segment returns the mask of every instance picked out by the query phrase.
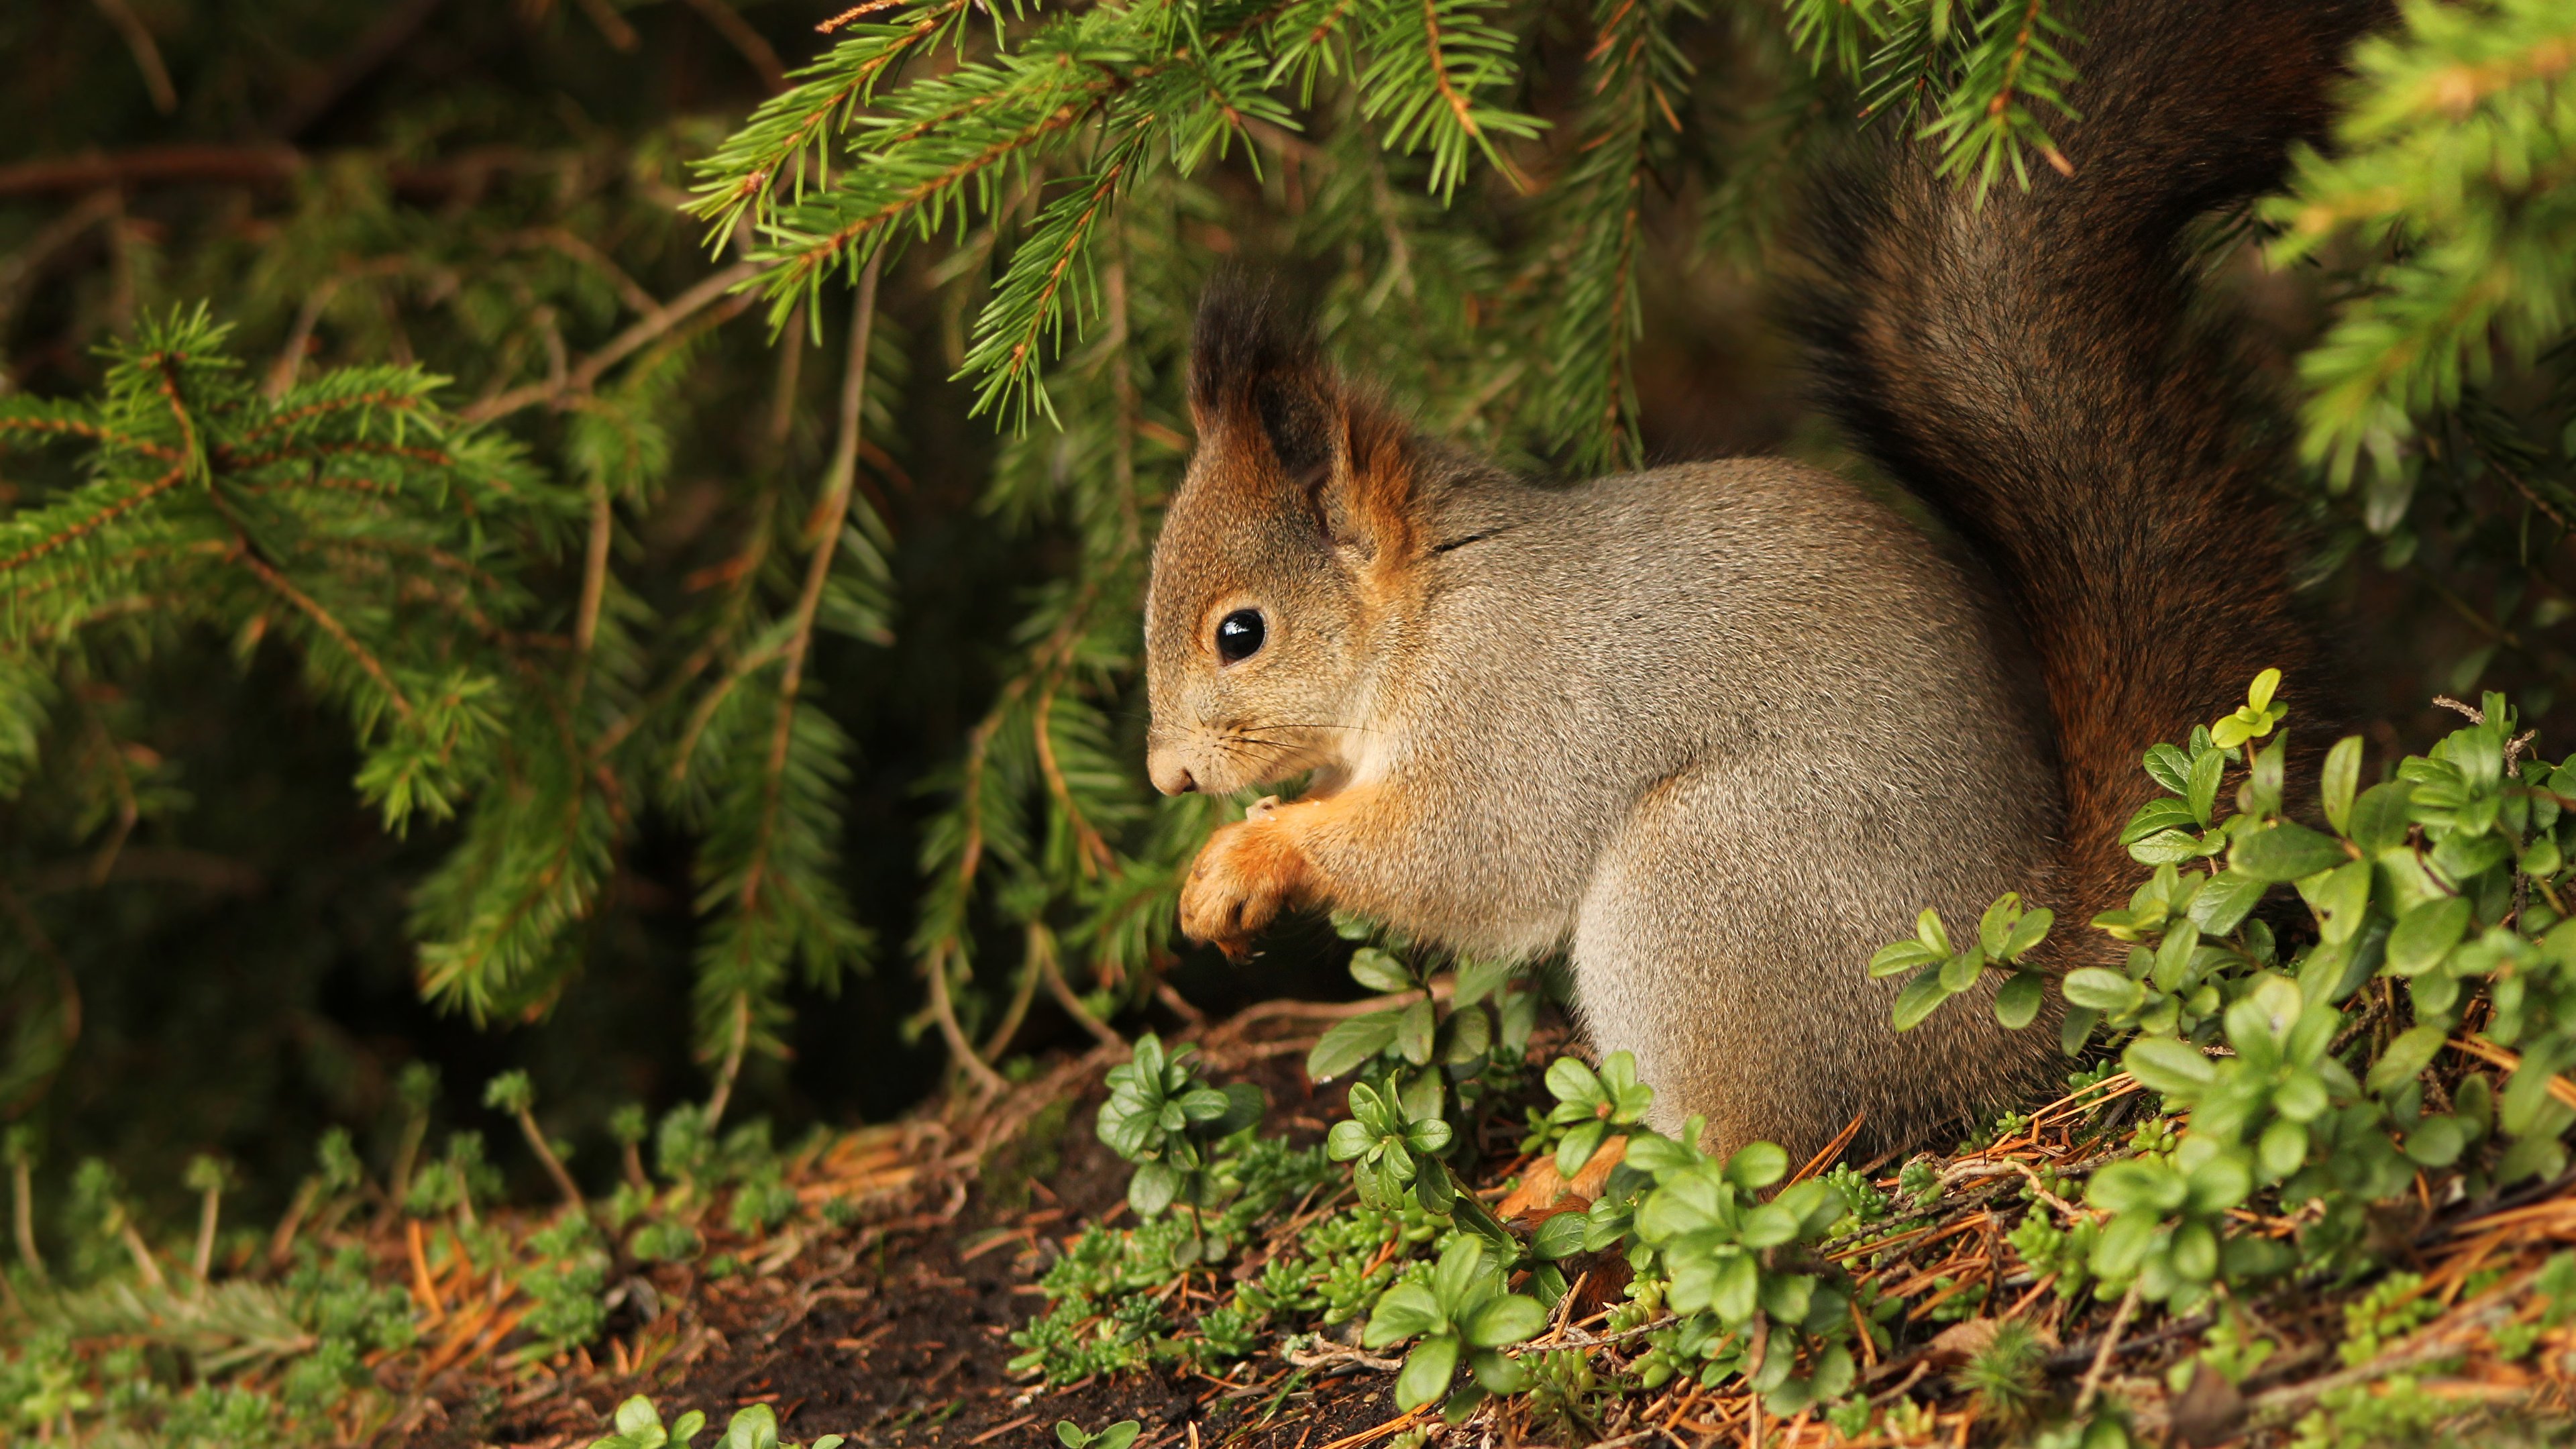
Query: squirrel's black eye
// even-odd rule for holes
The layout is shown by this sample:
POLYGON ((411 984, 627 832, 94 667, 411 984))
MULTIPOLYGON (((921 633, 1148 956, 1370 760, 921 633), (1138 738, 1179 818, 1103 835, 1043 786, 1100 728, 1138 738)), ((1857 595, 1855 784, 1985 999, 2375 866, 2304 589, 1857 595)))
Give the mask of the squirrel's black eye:
POLYGON ((1216 629, 1216 646, 1222 662, 1230 664, 1251 656, 1262 647, 1266 637, 1266 626, 1259 610, 1243 609, 1230 613, 1221 620, 1216 629))

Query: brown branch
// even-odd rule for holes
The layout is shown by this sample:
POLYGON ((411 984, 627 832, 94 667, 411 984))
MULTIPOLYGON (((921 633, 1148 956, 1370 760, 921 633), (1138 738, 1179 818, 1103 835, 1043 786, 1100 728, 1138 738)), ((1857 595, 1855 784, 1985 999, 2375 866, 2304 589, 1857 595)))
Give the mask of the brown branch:
POLYGON ((1007 1083, 983 1058, 966 1037, 955 1014, 947 979, 950 950, 944 946, 933 951, 926 964, 932 1011, 953 1060, 988 1093, 999 1093, 1007 1088, 1007 1083))
POLYGON ((534 405, 590 390, 610 368, 702 311, 721 303, 719 321, 732 317, 749 305, 749 296, 729 296, 737 286, 760 270, 755 262, 739 261, 707 277, 630 327, 569 370, 562 380, 524 385, 473 405, 462 414, 464 422, 479 423, 534 405))
POLYGON ((373 25, 320 76, 298 88, 267 126, 268 133, 282 140, 293 140, 331 112, 355 88, 396 56, 441 4, 443 0, 407 0, 381 13, 373 25))
POLYGON ((2073 1412, 2080 1418, 2090 1407, 2099 1392, 2102 1379, 2122 1337, 2137 1308, 2141 1295, 2140 1281, 2133 1280, 2115 1312, 2112 1322, 2083 1378, 2073 1412))
POLYGON ((641 46, 640 36, 609 0, 577 0, 578 4, 613 49, 623 53, 632 53, 641 46))
POLYGON ((43 417, 0 418, 0 433, 19 431, 68 435, 128 448, 162 460, 177 459, 178 453, 166 445, 112 431, 101 425, 76 419, 43 417))
POLYGON ((1482 132, 1473 119, 1470 106, 1450 82, 1441 43, 1441 33, 1436 13, 1436 0, 1422 0, 1431 71, 1437 88, 1446 101, 1462 128, 1470 136, 1482 140, 1482 132))
POLYGON ((261 558, 245 537, 233 555, 267 586, 304 613, 354 657, 364 671, 382 688, 406 724, 416 720, 416 710, 382 665, 335 616, 297 588, 284 575, 261 558))
POLYGON ((1058 763, 1051 738, 1051 710, 1057 691, 1054 679, 1040 692, 1033 709, 1032 736, 1038 762, 1049 789, 1075 833, 1080 867, 1086 878, 1115 869, 1115 854, 1081 810, 1058 763))
POLYGON ((345 279, 338 275, 322 278, 305 297, 263 385, 263 394, 272 401, 281 398, 293 388, 322 316, 343 285, 345 279))
POLYGON ((122 202, 115 190, 102 190, 93 192, 44 227, 0 265, 0 328, 5 328, 27 285, 57 256, 92 229, 121 215, 122 202))
POLYGON ((1029 923, 1024 963, 1016 989, 1000 1020, 989 1034, 978 1055, 988 1060, 998 1060, 1016 1035, 1034 1001, 1042 973, 1038 940, 1045 930, 1040 923, 1033 921, 1029 923))
POLYGON ((124 0, 94 0, 97 9, 117 29, 137 64, 156 110, 165 117, 175 112, 178 100, 170 74, 151 31, 124 0))
POLYGON ((750 1003, 748 997, 738 994, 734 1001, 734 1021, 726 1055, 717 1073, 714 1089, 704 1110, 704 1125, 711 1130, 721 1119, 726 1110, 748 1046, 750 1023, 750 1003))
POLYGON ((0 562, 0 573, 10 572, 97 530, 121 515, 183 482, 187 473, 184 464, 178 464, 161 477, 125 498, 107 506, 83 521, 0 562))
MULTIPOLYGON (((267 188, 289 183, 317 164, 316 157, 294 147, 270 143, 184 143, 28 161, 0 167, 0 200, 158 185, 210 185, 267 188)), ((517 147, 495 146, 467 152, 443 162, 389 165, 380 169, 387 185, 396 195, 417 201, 436 201, 479 190, 495 172, 561 170, 569 153, 530 152, 517 147)))
POLYGON ((768 841, 774 831, 792 733, 792 725, 813 630, 844 525, 854 480, 880 271, 879 259, 872 259, 862 274, 855 298, 840 406, 838 438, 814 521, 815 542, 794 616, 795 623, 782 651, 784 667, 779 687, 778 714, 770 744, 762 826, 753 864, 746 874, 740 905, 745 911, 753 908, 764 869, 768 841))
POLYGON ((575 664, 568 693, 576 706, 583 695, 605 591, 613 529, 613 508, 609 492, 604 482, 594 481, 590 486, 590 516, 583 577, 574 634, 575 664))
POLYGON ((686 0, 691 8, 695 10, 739 53, 758 75, 764 87, 775 94, 785 86, 784 68, 778 55, 763 36, 740 16, 726 0, 686 0))
MULTIPOLYGON (((2477 1035, 2447 1041, 2450 1048, 2463 1054, 2475 1057, 2510 1072, 2517 1073, 2524 1067, 2521 1055, 2477 1035)), ((2564 1105, 2576 1109, 2576 1087, 2564 1075, 2552 1074, 2546 1082, 2546 1093, 2564 1105)))
MULTIPOLYGON (((414 412, 423 406, 419 397, 382 388, 364 393, 323 399, 299 407, 276 412, 242 435, 245 442, 255 441, 309 419, 355 408, 373 407, 414 412)), ((229 466, 246 467, 276 460, 282 453, 241 456, 222 451, 221 455, 229 466)), ((452 462, 443 452, 427 449, 401 449, 400 454, 423 461, 445 464, 452 462)), ((315 445, 343 450, 368 450, 371 444, 357 443, 315 445)))
POLYGON ((1045 984, 1062 1009, 1087 1031, 1106 1046, 1123 1049, 1128 1045, 1120 1034, 1097 1017, 1080 999, 1064 976, 1052 932, 1045 931, 1042 926, 1032 922, 1032 950, 1043 949, 1037 961, 1045 984))

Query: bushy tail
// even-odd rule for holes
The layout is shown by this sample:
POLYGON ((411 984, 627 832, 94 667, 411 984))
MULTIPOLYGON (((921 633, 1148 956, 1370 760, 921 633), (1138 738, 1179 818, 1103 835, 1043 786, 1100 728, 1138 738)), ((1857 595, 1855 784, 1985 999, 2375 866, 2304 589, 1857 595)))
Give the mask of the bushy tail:
POLYGON ((2321 134, 2344 50, 2383 9, 2377 0, 2113 0, 2074 17, 2086 34, 2068 101, 2081 118, 2052 126, 2072 174, 2037 167, 2027 193, 2002 180, 1982 200, 1930 171, 1921 146, 1890 141, 1879 165, 1846 177, 1821 196, 1807 250, 1822 278, 1808 286, 1799 315, 1832 407, 1860 444, 1991 562, 2036 647, 2054 714, 2068 809, 2062 866, 2047 895, 2070 927, 2123 903, 2138 874, 2117 834, 2154 789, 2139 769, 2142 749, 2227 713, 2258 670, 2275 666, 2303 735, 2332 727, 2319 644, 2290 601, 2290 559, 2269 479, 2284 463, 2276 442, 2246 418, 2244 371, 2215 333, 2196 319, 2180 233, 2198 215, 2276 184, 2291 142, 2321 134))

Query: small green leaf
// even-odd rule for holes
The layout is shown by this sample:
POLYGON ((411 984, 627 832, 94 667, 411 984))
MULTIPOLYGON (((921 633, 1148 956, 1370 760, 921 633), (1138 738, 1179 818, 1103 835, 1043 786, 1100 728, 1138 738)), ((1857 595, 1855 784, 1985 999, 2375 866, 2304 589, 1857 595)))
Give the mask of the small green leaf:
POLYGON ((1906 1031, 1921 1023, 1952 993, 1943 985, 1943 966, 1926 965, 1912 978, 1899 993, 1891 1009, 1891 1017, 1895 1030, 1906 1031))
POLYGON ((2269 888, 2268 884, 2230 869, 2207 879, 2193 898, 2187 912, 2187 917, 2203 931, 2212 935, 2226 935, 2234 931, 2260 902, 2269 888))
POLYGON ((2435 1168, 2447 1167, 2456 1162, 2467 1144, 2467 1133, 2455 1116, 2440 1115, 2423 1118, 2405 1140, 2404 1153, 2419 1165, 2435 1168))
POLYGON ((1581 1123, 1569 1129, 1559 1144, 1555 1157, 1558 1173, 1569 1178, 1579 1171, 1595 1152, 1606 1134, 1608 1126, 1607 1121, 1596 1120, 1581 1123))
POLYGON ((1907 939, 1884 946, 1874 953, 1867 966, 1868 974, 1875 979, 1904 973, 1925 964, 1943 959, 1940 955, 1917 940, 1907 939))
POLYGON ((2308 1130, 2303 1124, 2287 1120, 2276 1120, 2265 1128, 2258 1143, 2257 1158, 2267 1180, 2278 1181, 2287 1177, 2305 1163, 2309 1142, 2308 1130))
POLYGON ((1608 1097, 1599 1077, 1589 1065, 1574 1057, 1561 1056, 1551 1063, 1544 1076, 1544 1082, 1550 1093, 1560 1101, 1589 1108, 1606 1103, 1608 1097))
POLYGON ((1397 1021, 1394 1044, 1401 1055, 1416 1066, 1427 1065, 1431 1062, 1436 1019, 1432 1000, 1427 996, 1416 1000, 1401 1010, 1397 1021))
POLYGON ((1540 1223, 1531 1238, 1531 1251, 1540 1258, 1551 1262, 1585 1251, 1588 1219, 1585 1213, 1568 1211, 1553 1214, 1540 1223))
POLYGON ((2447 1032, 2438 1024, 2421 1024, 2392 1039, 2367 1074, 2364 1089, 2375 1095, 2390 1092, 2414 1081, 2438 1053, 2447 1040, 2447 1032))
POLYGON ((1493 1036, 1490 1017, 1484 1009, 1471 1007, 1454 1011, 1440 1029, 1439 1058, 1444 1065, 1461 1066, 1484 1058, 1491 1045, 1493 1036))
POLYGON ((2167 1095, 2188 1097, 2216 1081, 2216 1068, 2200 1050, 2173 1037, 2150 1037, 2136 1039, 2123 1053, 2123 1066, 2147 1088, 2167 1095))
POLYGON ((2415 787, 2413 782, 2400 779, 2376 785, 2362 792, 2354 803, 2346 833, 2365 854, 2374 855, 2406 841, 2410 823, 2409 808, 2415 787))
POLYGON ((1480 1388, 1498 1394, 1520 1393, 1528 1384, 1528 1374, 1518 1360, 1490 1349, 1472 1351, 1468 1356, 1469 1366, 1480 1388))
POLYGON ((1363 1334, 1363 1347, 1380 1348, 1439 1329, 1446 1322, 1432 1291, 1418 1284, 1403 1281, 1391 1287, 1380 1297, 1363 1334))
POLYGON ((2385 970, 2400 977, 2414 977, 2437 966, 2461 940, 2471 922, 2472 907, 2465 897, 2445 896, 2417 904, 2401 915, 2389 935, 2385 970))
POLYGON ((2216 797, 2223 775, 2227 757, 2220 751, 2210 751, 2194 761, 2188 784, 2187 803, 2192 816, 2198 825, 2205 827, 2211 823, 2216 797))
POLYGON ((1310 1053, 1306 1066, 1308 1076, 1315 1081, 1330 1081, 1371 1060, 1394 1042, 1400 1009, 1388 1009, 1338 1023, 1326 1031, 1310 1053))
POLYGON ((2340 841, 2289 821, 2279 821, 2250 831, 2238 839, 2229 856, 2232 867, 2247 877, 2270 883, 2286 883, 2341 865, 2351 858, 2340 841))
POLYGON ((1412 1350, 1398 1376, 1395 1391, 1396 1407, 1408 1412, 1433 1402, 1446 1392, 1454 1375, 1461 1349, 1460 1341, 1454 1335, 1442 1334, 1424 1340, 1412 1350))
POLYGON ((2207 1224, 2195 1221, 2185 1223, 2176 1230, 2171 1241, 2169 1261, 2175 1273, 2189 1282, 2207 1283, 2215 1276, 2218 1266, 2218 1245, 2215 1235, 2207 1224))
POLYGON ((2356 795, 2363 756, 2363 741, 2357 736, 2348 736, 2335 744, 2328 753, 2322 771, 2321 786, 2324 810, 2329 823, 2337 832, 2348 835, 2353 803, 2356 795))
POLYGON ((1756 1141, 1747 1144, 1727 1159, 1723 1171, 1727 1179, 1748 1190, 1759 1190, 1781 1180, 1788 1173, 1788 1155, 1782 1147, 1766 1141, 1756 1141))
POLYGON ((1165 1162, 1150 1161, 1138 1165, 1130 1181, 1127 1197, 1130 1206, 1140 1218, 1150 1219, 1159 1215, 1176 1199, 1183 1184, 1182 1175, 1165 1162))
POLYGON ((2142 806, 2123 828, 2119 837, 2121 844, 2127 845, 2166 831, 2193 831, 2207 822, 2205 816, 2195 812, 2187 801, 2159 797, 2142 806))
POLYGON ((1459 961, 1455 971, 1452 1003, 1453 1009, 1471 1006, 1496 992, 1507 983, 1519 969, 1518 964, 1509 960, 1488 960, 1470 958, 1459 961))
POLYGON ((1935 909, 1926 906, 1919 914, 1917 926, 1917 940, 1940 957, 1945 958, 1952 954, 1952 948, 1946 931, 1939 915, 1935 909))
POLYGON ((1497 1348, 1522 1342, 1536 1335, 1546 1324, 1546 1312, 1535 1299, 1519 1294, 1506 1294, 1487 1301, 1472 1314, 1466 1323, 1464 1335, 1467 1343, 1479 1348, 1497 1348))
POLYGON ((2145 751, 2144 764, 2147 773, 2166 789, 2176 795, 2186 794, 2192 765, 2191 756, 2175 745, 2160 742, 2145 751))
POLYGON ((2128 850, 2133 859, 2143 864, 2154 865, 2179 864, 2211 853, 2211 849, 2191 833, 2177 829, 2160 831, 2130 844, 2128 850))
POLYGON ((1748 1248, 1761 1249, 1781 1246, 1795 1240, 1798 1223, 1794 1215, 1773 1204, 1763 1204, 1747 1210, 1739 1221, 1738 1240, 1748 1248))
POLYGON ((1994 1007, 1998 1022, 2009 1029, 2019 1030, 2031 1024, 2044 1002, 2044 973, 2034 970, 2026 970, 2015 973, 2006 980, 1996 995, 1994 1007))
POLYGON ((1708 1306, 1727 1324, 1737 1324, 1748 1320, 1756 1309, 1759 1284, 1759 1273, 1756 1261, 1750 1253, 1736 1253, 1721 1265, 1714 1276, 1708 1306))
POLYGON ((2129 1159, 2107 1165, 2095 1173, 2087 1185, 2085 1197, 2088 1204, 2121 1214, 2161 1215, 2180 1207, 2189 1195, 2188 1185, 2179 1174, 2160 1163, 2129 1159))
POLYGON ((2020 897, 2015 893, 2007 893, 1993 902, 1981 916, 1978 943, 1989 957, 2000 956, 2013 926, 2020 916, 2020 897))
POLYGON ((2248 706, 2254 711, 2263 712, 2268 710, 2283 675, 2278 668, 2266 668, 2255 677, 2249 688, 2247 698, 2248 706))
POLYGON ((1419 984, 1412 970, 1385 951, 1375 948, 1362 948, 1354 953, 1348 967, 1350 975, 1363 986, 1382 993, 1396 993, 1415 989, 1419 984))
POLYGON ((2051 909, 2041 908, 2024 913, 2014 924, 1999 955, 2004 960, 2015 961, 2045 939, 2054 922, 2054 913, 2051 909))
POLYGON ((2119 972, 2099 967, 2084 967, 2069 973, 2061 983, 2061 994, 2072 1005, 2114 1015, 2134 1009, 2143 999, 2142 985, 2119 972))

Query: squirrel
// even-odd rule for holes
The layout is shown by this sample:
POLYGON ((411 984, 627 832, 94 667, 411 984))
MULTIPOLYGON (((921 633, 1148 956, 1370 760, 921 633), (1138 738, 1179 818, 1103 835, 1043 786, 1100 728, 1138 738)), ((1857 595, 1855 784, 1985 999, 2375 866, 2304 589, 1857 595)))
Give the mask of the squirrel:
POLYGON ((1265 799, 1210 837, 1181 887, 1180 928, 1236 957, 1284 910, 1330 903, 1473 957, 1569 960, 1577 1020, 1599 1052, 1631 1051, 1665 1132, 1700 1114, 1711 1151, 1765 1139, 1805 1155, 1860 1121, 1860 1147, 1902 1148, 1967 1115, 2030 1102, 2058 1059, 2057 1002, 2032 1029, 2001 1027, 1987 985, 1901 1034, 1865 961, 1927 906, 1966 920, 2009 891, 2062 922, 2026 959, 2054 973, 2121 960, 2121 946, 2082 926, 2126 901, 2139 876, 2119 832, 2153 793, 2140 752, 2227 712, 2256 672, 2275 666, 2305 719, 2333 714, 2320 633, 2292 597, 2292 543, 2273 484, 2286 462, 2231 345, 2200 311, 2182 232, 2196 217, 2277 185, 2292 143, 2322 136, 2346 47, 2383 12, 2382 0, 2112 0, 2085 13, 2056 169, 1975 197, 1900 137, 1824 184, 1810 212, 1792 310, 1829 408, 1863 450, 1947 528, 1941 540, 1859 484, 1789 460, 1728 458, 1562 485, 1528 479, 1428 437, 1328 366, 1310 329, 1267 291, 1215 287, 1195 320, 1187 395, 1199 442, 1154 547, 1146 607, 1149 777, 1160 791, 1229 793, 1309 774, 1299 799, 1265 799))

